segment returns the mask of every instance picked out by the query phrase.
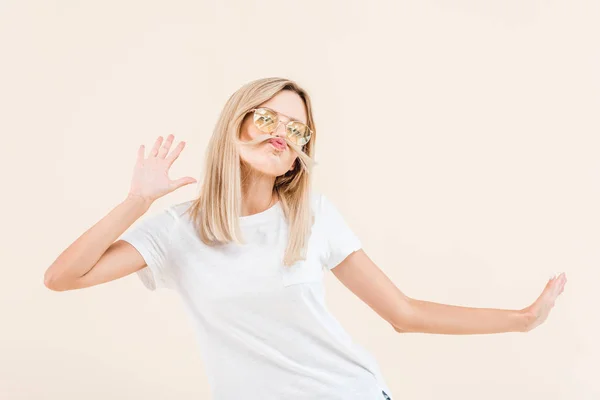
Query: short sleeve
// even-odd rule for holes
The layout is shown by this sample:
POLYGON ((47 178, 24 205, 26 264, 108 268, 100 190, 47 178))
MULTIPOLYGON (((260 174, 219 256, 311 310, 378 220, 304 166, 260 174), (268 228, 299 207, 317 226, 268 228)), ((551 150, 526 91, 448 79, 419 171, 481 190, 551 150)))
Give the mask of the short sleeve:
POLYGON ((122 235, 120 239, 129 243, 138 251, 146 262, 146 266, 135 272, 147 289, 152 290, 159 288, 172 288, 171 268, 169 254, 171 236, 176 220, 175 213, 169 208, 167 208, 153 215, 146 215, 139 220, 122 235))
POLYGON ((335 205, 325 196, 321 194, 319 201, 319 214, 320 224, 325 233, 327 244, 327 250, 324 264, 326 268, 330 270, 338 265, 350 254, 362 248, 362 244, 357 236, 349 226, 335 205))

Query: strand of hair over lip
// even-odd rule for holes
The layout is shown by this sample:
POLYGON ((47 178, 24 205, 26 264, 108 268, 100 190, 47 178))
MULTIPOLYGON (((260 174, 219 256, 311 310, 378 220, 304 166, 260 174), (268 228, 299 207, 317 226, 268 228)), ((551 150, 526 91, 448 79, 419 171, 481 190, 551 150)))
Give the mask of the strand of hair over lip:
MULTIPOLYGON (((311 169, 318 164, 315 160, 302 151, 301 147, 293 143, 287 138, 282 138, 288 145, 297 155, 303 168, 309 173, 313 170, 311 169)), ((265 134, 257 137, 249 141, 243 141, 237 138, 235 140, 237 144, 244 146, 257 146, 261 144, 266 141, 273 139, 273 136, 269 134, 265 134)))

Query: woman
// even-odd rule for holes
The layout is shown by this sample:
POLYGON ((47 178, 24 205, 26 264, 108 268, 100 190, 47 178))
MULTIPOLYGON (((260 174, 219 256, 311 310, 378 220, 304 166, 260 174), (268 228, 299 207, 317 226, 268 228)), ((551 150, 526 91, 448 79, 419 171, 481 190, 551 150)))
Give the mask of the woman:
POLYGON ((182 141, 171 151, 173 136, 157 139, 148 157, 140 146, 129 193, 122 202, 74 242, 50 266, 45 275, 45 286, 56 291, 78 289, 114 280, 136 272, 148 289, 165 288, 177 291, 195 322, 213 397, 220 400, 339 399, 389 399, 393 397, 373 357, 353 341, 326 308, 322 281, 324 272, 328 270, 399 332, 421 332, 447 334, 475 334, 528 331, 544 322, 567 281, 564 274, 551 278, 534 304, 520 310, 480 309, 447 305, 412 299, 402 293, 368 257, 359 241, 330 200, 320 193, 311 193, 310 174, 317 139, 309 95, 293 81, 276 77, 249 82, 230 97, 220 116, 207 150, 205 175, 198 198, 171 206, 129 228, 158 198, 196 180, 190 177, 171 181, 167 171, 186 145, 182 141))

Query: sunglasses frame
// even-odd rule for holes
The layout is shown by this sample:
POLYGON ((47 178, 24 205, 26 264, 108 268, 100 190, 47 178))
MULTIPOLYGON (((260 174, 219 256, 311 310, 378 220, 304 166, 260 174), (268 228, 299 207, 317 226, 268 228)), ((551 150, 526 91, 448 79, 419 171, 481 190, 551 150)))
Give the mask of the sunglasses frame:
MULTIPOLYGON (((288 126, 293 123, 297 123, 301 124, 305 126, 309 133, 309 138, 305 144, 299 146, 304 147, 308 143, 312 137, 314 133, 310 127, 306 124, 300 121, 292 119, 285 123, 281 120, 279 116, 280 114, 276 111, 270 108, 266 107, 258 107, 247 111, 248 113, 252 112, 256 115, 257 110, 263 109, 267 110, 271 112, 277 116, 277 123, 275 127, 272 132, 267 132, 270 133, 275 132, 279 126, 280 123, 284 123, 285 128, 286 132, 286 136, 290 137, 288 126)), ((253 115, 253 121, 256 127, 256 122, 253 115)), ((258 130, 259 129, 257 125, 258 130)))

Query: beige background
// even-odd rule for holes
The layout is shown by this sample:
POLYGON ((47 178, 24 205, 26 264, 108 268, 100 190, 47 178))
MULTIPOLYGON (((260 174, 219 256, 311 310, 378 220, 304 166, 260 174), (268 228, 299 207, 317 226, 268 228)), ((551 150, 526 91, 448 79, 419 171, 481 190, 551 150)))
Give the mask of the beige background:
MULTIPOLYGON (((405 2, 320 1, 104 2, 0 1, 0 130, 3 142, 0 307, 0 399, 207 399, 208 388, 193 330, 176 295, 168 291, 148 292, 134 276, 84 290, 58 293, 43 287, 43 272, 65 247, 125 197, 138 145, 172 132, 189 145, 172 169, 173 177, 200 175, 205 147, 218 114, 228 96, 246 81, 267 76, 288 76, 306 87, 313 97, 318 130, 316 188, 330 196, 363 241, 365 250, 405 293, 413 297, 460 305, 521 308, 533 301, 551 274, 566 270, 570 282, 546 324, 531 333, 463 337, 398 334, 329 274, 326 279, 330 308, 356 340, 374 353, 396 399, 600 399, 598 295, 600 172, 598 111, 600 104, 599 2, 593 1, 437 1, 405 2)), ((196 195, 194 184, 159 200, 150 212, 196 195)))

